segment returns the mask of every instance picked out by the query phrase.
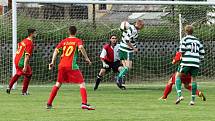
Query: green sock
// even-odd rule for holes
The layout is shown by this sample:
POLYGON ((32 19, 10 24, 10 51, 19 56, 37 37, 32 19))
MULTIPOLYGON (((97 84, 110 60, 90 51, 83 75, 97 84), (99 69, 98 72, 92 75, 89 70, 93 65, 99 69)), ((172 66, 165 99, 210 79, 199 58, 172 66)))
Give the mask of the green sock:
POLYGON ((124 74, 125 75, 128 71, 128 67, 124 67, 124 68, 120 70, 120 72, 118 76, 120 78, 122 78, 124 74))
POLYGON ((180 96, 181 98, 181 81, 180 77, 177 77, 176 80, 175 84, 176 82, 176 90, 179 98, 180 96))
POLYGON ((197 83, 196 82, 192 82, 192 94, 191 92, 192 96, 192 101, 195 101, 196 92, 197 88, 197 83))

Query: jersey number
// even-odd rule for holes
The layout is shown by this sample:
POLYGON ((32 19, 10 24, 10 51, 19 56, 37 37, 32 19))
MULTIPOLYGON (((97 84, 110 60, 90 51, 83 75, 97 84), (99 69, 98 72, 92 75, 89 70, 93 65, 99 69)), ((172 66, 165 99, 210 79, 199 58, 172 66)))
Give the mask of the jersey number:
POLYGON ((74 49, 74 47, 72 46, 64 46, 63 48, 63 52, 62 56, 70 56, 72 53, 74 49))
POLYGON ((195 43, 191 43, 191 53, 196 53, 197 51, 197 44, 195 43))

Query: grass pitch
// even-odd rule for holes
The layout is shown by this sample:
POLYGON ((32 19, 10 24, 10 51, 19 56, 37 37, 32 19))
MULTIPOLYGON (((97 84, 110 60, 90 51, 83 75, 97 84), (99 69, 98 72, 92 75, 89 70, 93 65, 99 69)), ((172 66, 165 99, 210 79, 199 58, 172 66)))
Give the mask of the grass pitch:
POLYGON ((45 108, 47 99, 48 99, 50 91, 52 87, 51 86, 30 86, 29 90, 30 90, 31 95, 27 96, 21 96, 21 87, 17 87, 17 89, 12 91, 10 95, 6 94, 5 88, 1 88, 0 97, 0 121, 174 121, 211 121, 215 120, 215 85, 214 81, 209 83, 199 83, 199 88, 203 91, 207 98, 207 101, 203 102, 199 97, 197 97, 195 106, 189 106, 190 94, 187 90, 183 89, 183 95, 186 99, 179 104, 180 105, 175 105, 174 102, 176 98, 176 93, 174 87, 172 92, 169 96, 167 101, 159 101, 158 98, 162 95, 165 85, 155 84, 146 84, 134 85, 130 84, 127 86, 127 90, 121 90, 117 88, 115 84, 101 84, 97 91, 93 91, 93 85, 88 84, 87 88, 88 92, 88 102, 94 106, 97 109, 93 111, 82 110, 80 107, 81 97, 80 99, 79 87, 76 85, 63 85, 60 89, 53 103, 54 109, 48 110, 45 108))

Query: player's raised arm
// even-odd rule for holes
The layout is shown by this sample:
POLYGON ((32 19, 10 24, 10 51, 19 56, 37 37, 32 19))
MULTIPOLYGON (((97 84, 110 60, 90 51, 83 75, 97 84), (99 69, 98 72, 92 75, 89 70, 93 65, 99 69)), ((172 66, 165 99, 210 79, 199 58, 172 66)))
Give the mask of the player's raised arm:
POLYGON ((90 66, 91 64, 91 63, 90 59, 89 59, 85 49, 83 46, 84 45, 79 45, 79 47, 78 47, 85 59, 89 64, 90 66))
POLYGON ((175 64, 181 60, 181 56, 182 56, 181 52, 176 52, 175 56, 172 61, 172 64, 175 64))

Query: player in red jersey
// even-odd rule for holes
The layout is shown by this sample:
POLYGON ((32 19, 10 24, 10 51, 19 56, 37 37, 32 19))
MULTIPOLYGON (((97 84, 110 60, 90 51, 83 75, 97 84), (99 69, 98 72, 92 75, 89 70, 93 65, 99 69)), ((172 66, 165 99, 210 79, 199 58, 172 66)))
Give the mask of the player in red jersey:
MULTIPOLYGON (((168 95, 170 94, 172 90, 172 87, 175 83, 176 78, 175 80, 175 78, 176 72, 172 74, 167 84, 163 93, 163 96, 162 96, 158 99, 162 100, 166 100, 168 95)), ((185 85, 183 86, 190 91, 192 90, 192 88, 190 84, 191 84, 191 78, 190 74, 187 75, 183 74, 181 78, 181 82, 185 85)), ((175 64, 181 60, 181 53, 179 52, 177 52, 175 57, 173 59, 172 64, 175 64)), ((196 91, 196 95, 197 95, 202 98, 203 101, 206 101, 206 98, 202 92, 197 89, 196 91)))
POLYGON ((97 76, 96 82, 94 87, 94 91, 97 90, 99 85, 102 80, 102 78, 105 74, 107 72, 111 70, 112 69, 114 73, 115 73, 119 72, 122 68, 122 63, 121 65, 118 52, 119 50, 119 46, 121 45, 117 44, 117 36, 115 35, 111 35, 109 38, 109 43, 105 44, 102 49, 102 51, 100 55, 100 56, 102 63, 103 66, 102 67, 100 70, 99 74, 97 76))
POLYGON ((16 81, 20 78, 19 77, 23 75, 24 77, 23 84, 22 95, 28 95, 29 93, 27 92, 29 83, 32 76, 32 71, 29 62, 29 60, 32 54, 33 50, 33 40, 36 36, 36 30, 34 29, 28 29, 28 37, 24 39, 24 40, 19 43, 18 44, 18 48, 16 52, 15 61, 14 61, 16 69, 16 74, 13 76, 9 82, 9 85, 6 91, 9 95, 11 91, 11 89, 16 81))
POLYGON ((93 108, 88 104, 87 103, 87 94, 84 79, 78 65, 77 66, 78 50, 80 50, 86 61, 90 64, 91 64, 91 62, 88 57, 84 47, 83 46, 82 40, 79 39, 75 37, 76 33, 77 30, 75 26, 70 26, 68 31, 69 33, 69 37, 62 40, 57 46, 53 54, 52 61, 49 65, 49 69, 51 70, 52 69, 56 59, 58 52, 59 54, 59 49, 62 49, 63 51, 61 57, 60 62, 58 66, 58 76, 56 84, 54 85, 50 94, 50 96, 47 103, 47 109, 51 109, 52 107, 52 103, 58 91, 62 84, 63 83, 73 83, 80 84, 80 92, 82 99, 82 103, 81 108, 84 109, 91 110, 95 110, 95 108, 93 108))

